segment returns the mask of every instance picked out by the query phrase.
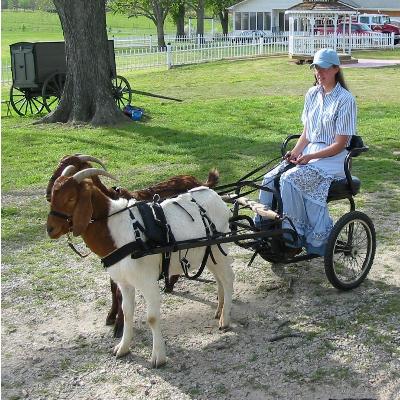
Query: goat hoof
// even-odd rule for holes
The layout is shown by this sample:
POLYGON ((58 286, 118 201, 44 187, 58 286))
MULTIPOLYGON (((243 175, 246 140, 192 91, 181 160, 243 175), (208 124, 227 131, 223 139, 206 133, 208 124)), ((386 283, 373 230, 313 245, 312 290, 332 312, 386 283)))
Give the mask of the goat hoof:
POLYGON ((226 332, 230 330, 230 327, 228 326, 223 326, 219 327, 219 330, 223 332, 226 332))
POLYGON ((165 286, 164 291, 164 293, 172 293, 173 291, 173 286, 169 285, 167 286, 165 286))
POLYGON ((106 319, 106 326, 114 325, 116 320, 115 316, 111 316, 109 314, 106 319))
POLYGON ((119 344, 115 346, 113 350, 113 354, 118 358, 122 357, 128 354, 129 352, 129 348, 124 348, 119 342, 119 344))
POLYGON ((122 325, 116 323, 114 326, 114 332, 113 336, 116 338, 121 338, 123 334, 123 326, 120 326, 122 325))
POLYGON ((158 358, 155 356, 152 357, 152 368, 156 368, 156 369, 161 367, 166 364, 166 357, 165 355, 163 356, 158 358))

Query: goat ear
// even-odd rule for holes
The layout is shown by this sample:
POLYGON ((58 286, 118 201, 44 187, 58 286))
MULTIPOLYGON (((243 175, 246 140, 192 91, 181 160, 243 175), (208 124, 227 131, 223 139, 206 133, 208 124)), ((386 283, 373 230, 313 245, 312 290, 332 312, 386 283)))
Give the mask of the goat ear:
POLYGON ((93 211, 91 197, 92 192, 90 183, 84 181, 80 185, 80 189, 78 202, 74 210, 73 215, 73 224, 72 231, 74 236, 79 236, 85 231, 91 220, 93 211))

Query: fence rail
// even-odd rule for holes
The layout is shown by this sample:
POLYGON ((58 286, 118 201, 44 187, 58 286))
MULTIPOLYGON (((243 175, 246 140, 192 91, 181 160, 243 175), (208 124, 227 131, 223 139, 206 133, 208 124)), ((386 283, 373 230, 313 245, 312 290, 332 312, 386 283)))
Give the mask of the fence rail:
MULTIPOLYGON (((371 35, 360 35, 351 37, 340 35, 321 36, 317 35, 312 38, 298 35, 289 38, 288 34, 273 34, 273 35, 257 39, 249 37, 243 38, 231 35, 207 37, 202 38, 198 37, 177 38, 173 36, 165 49, 159 49, 153 39, 147 37, 145 42, 140 38, 114 38, 117 73, 122 74, 130 70, 163 67, 170 68, 174 66, 199 63, 227 59, 243 58, 265 56, 276 54, 313 54, 318 48, 327 47, 342 49, 348 52, 352 49, 377 48, 394 48, 394 35, 375 34, 371 35)), ((2 65, 1 74, 1 84, 10 86, 12 82, 11 65, 2 65)))
POLYGON ((394 34, 370 33, 372 34, 357 34, 347 35, 339 34, 317 35, 313 36, 305 35, 297 35, 289 37, 289 54, 313 55, 317 49, 326 47, 333 48, 339 51, 348 53, 350 54, 353 49, 369 49, 378 48, 382 49, 389 48, 394 48, 394 34))

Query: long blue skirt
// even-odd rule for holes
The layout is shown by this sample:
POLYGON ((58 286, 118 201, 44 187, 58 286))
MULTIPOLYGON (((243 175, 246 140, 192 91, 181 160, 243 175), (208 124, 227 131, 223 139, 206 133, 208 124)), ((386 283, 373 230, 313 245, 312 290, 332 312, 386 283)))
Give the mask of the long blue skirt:
MULTIPOLYGON (((330 185, 334 179, 340 179, 344 177, 344 159, 348 151, 344 151, 334 156, 312 161, 305 165, 298 165, 282 173, 287 168, 288 164, 285 160, 264 176, 263 185, 271 189, 274 189, 274 178, 280 174, 280 190, 283 206, 283 214, 291 220, 300 238, 294 247, 305 247, 308 253, 323 255, 325 251, 325 246, 333 225, 326 201, 330 185)), ((268 208, 272 208, 273 193, 261 189, 258 200, 268 208)), ((309 144, 302 154, 306 154, 317 151, 326 146, 321 144, 309 144)), ((288 221, 284 219, 282 228, 294 229, 288 221)), ((263 222, 261 216, 256 215, 254 224, 259 225, 263 222)))

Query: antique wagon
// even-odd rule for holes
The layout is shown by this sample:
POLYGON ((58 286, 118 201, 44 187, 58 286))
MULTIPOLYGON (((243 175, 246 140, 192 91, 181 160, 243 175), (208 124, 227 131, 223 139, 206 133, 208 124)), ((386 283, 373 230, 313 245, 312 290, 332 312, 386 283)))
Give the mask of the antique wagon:
MULTIPOLYGON (((65 53, 65 42, 20 42, 10 45, 12 74, 13 82, 10 91, 10 104, 17 114, 24 115, 37 114, 45 110, 49 112, 57 105, 61 97, 65 83, 67 71, 65 53)), ((132 94, 129 83, 123 76, 117 76, 114 51, 114 42, 109 39, 110 77, 113 87, 113 95, 118 106, 121 109, 131 102, 132 94)))

